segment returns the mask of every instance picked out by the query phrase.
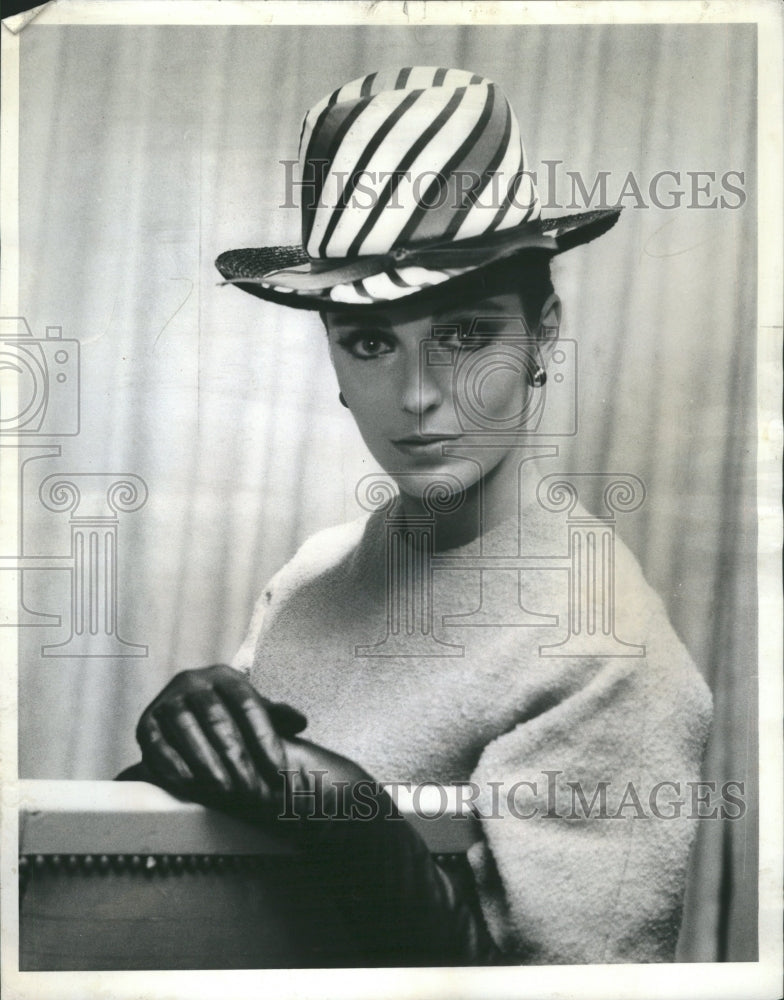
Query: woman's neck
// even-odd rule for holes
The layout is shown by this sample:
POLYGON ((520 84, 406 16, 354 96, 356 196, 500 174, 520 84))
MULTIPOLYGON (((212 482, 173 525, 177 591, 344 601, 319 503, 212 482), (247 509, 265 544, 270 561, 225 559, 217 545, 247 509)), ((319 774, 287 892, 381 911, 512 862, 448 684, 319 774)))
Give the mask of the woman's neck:
POLYGON ((466 545, 519 514, 521 505, 521 489, 537 477, 536 460, 530 457, 524 458, 521 453, 511 450, 502 460, 477 482, 461 493, 459 503, 449 502, 442 505, 433 502, 425 503, 421 496, 401 492, 400 501, 404 515, 408 517, 433 517, 435 522, 434 544, 437 552, 466 545), (439 505, 450 509, 438 510, 439 505))

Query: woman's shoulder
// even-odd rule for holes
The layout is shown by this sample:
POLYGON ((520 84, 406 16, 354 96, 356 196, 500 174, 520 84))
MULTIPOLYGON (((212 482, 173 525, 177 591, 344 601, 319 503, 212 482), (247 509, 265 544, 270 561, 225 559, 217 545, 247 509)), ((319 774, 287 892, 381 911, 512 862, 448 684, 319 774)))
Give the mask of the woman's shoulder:
POLYGON ((351 558, 358 549, 367 531, 369 516, 365 515, 354 520, 323 529, 308 537, 277 573, 271 578, 256 601, 250 623, 244 640, 231 663, 235 668, 247 672, 250 668, 257 642, 263 628, 267 628, 278 611, 291 597, 305 588, 329 576, 331 572, 351 558))
POLYGON ((308 537, 272 579, 265 592, 271 591, 272 596, 267 602, 275 601, 328 574, 353 556, 362 542, 368 526, 369 516, 365 514, 353 520, 323 529, 308 537))

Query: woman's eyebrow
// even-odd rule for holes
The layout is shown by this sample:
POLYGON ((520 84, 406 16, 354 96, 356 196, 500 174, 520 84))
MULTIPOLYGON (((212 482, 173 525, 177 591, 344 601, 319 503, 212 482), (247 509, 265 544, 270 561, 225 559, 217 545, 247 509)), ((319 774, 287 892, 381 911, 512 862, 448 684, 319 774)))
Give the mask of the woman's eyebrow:
POLYGON ((439 325, 460 320, 473 320, 477 318, 490 318, 494 319, 507 318, 517 314, 510 310, 496 299, 489 299, 484 302, 480 310, 475 306, 457 306, 446 310, 434 318, 434 322, 439 325))
POLYGON ((391 332, 393 328, 393 324, 379 316, 380 317, 369 317, 360 319, 351 317, 343 320, 337 318, 332 320, 329 325, 331 330, 333 330, 337 333, 350 333, 359 330, 376 330, 380 332, 391 332))

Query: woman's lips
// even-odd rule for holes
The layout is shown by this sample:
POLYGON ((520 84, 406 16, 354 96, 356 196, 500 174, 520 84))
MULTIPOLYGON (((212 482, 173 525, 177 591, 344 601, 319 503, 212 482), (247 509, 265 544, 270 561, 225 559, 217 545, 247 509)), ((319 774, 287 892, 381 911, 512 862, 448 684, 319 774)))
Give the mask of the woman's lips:
POLYGON ((394 446, 401 452, 409 456, 441 456, 443 452, 443 445, 453 443, 459 439, 461 435, 430 435, 424 436, 415 435, 393 441, 394 446))

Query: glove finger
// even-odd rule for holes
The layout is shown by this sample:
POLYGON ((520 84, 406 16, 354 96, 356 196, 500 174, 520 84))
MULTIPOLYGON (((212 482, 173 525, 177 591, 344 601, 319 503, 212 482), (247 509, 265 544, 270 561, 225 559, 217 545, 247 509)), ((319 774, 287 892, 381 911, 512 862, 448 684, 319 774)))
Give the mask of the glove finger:
POLYGON ((218 693, 210 688, 192 692, 186 696, 186 704, 194 713, 198 719, 204 732, 230 775, 234 785, 253 795, 259 791, 259 783, 252 757, 247 748, 242 732, 218 693))
POLYGON ((280 737, 273 724, 265 705, 265 701, 249 683, 238 675, 238 683, 221 683, 219 689, 233 716, 242 729, 246 744, 263 778, 276 787, 280 781, 280 772, 286 765, 286 757, 280 737))
POLYGON ((230 792, 233 787, 232 779, 202 728, 198 719, 184 702, 177 700, 162 704, 158 710, 158 718, 162 731, 168 742, 174 746, 190 769, 196 780, 206 782, 209 787, 224 792, 230 792))
POLYGON ((261 700, 265 707, 272 723, 279 735, 285 738, 293 737, 304 730, 307 726, 307 718, 300 711, 286 703, 270 701, 262 696, 261 700))
POLYGON ((172 785, 180 785, 194 780, 193 773, 177 751, 166 739, 155 717, 151 714, 145 714, 140 721, 136 734, 137 741, 141 749, 144 763, 163 780, 172 785))
POLYGON ((251 690, 266 710, 274 729, 281 736, 286 737, 295 736, 307 727, 307 719, 299 710, 284 702, 276 702, 262 696, 240 671, 225 665, 216 665, 205 670, 204 674, 211 673, 211 687, 220 694, 226 704, 233 708, 239 708, 251 690))

